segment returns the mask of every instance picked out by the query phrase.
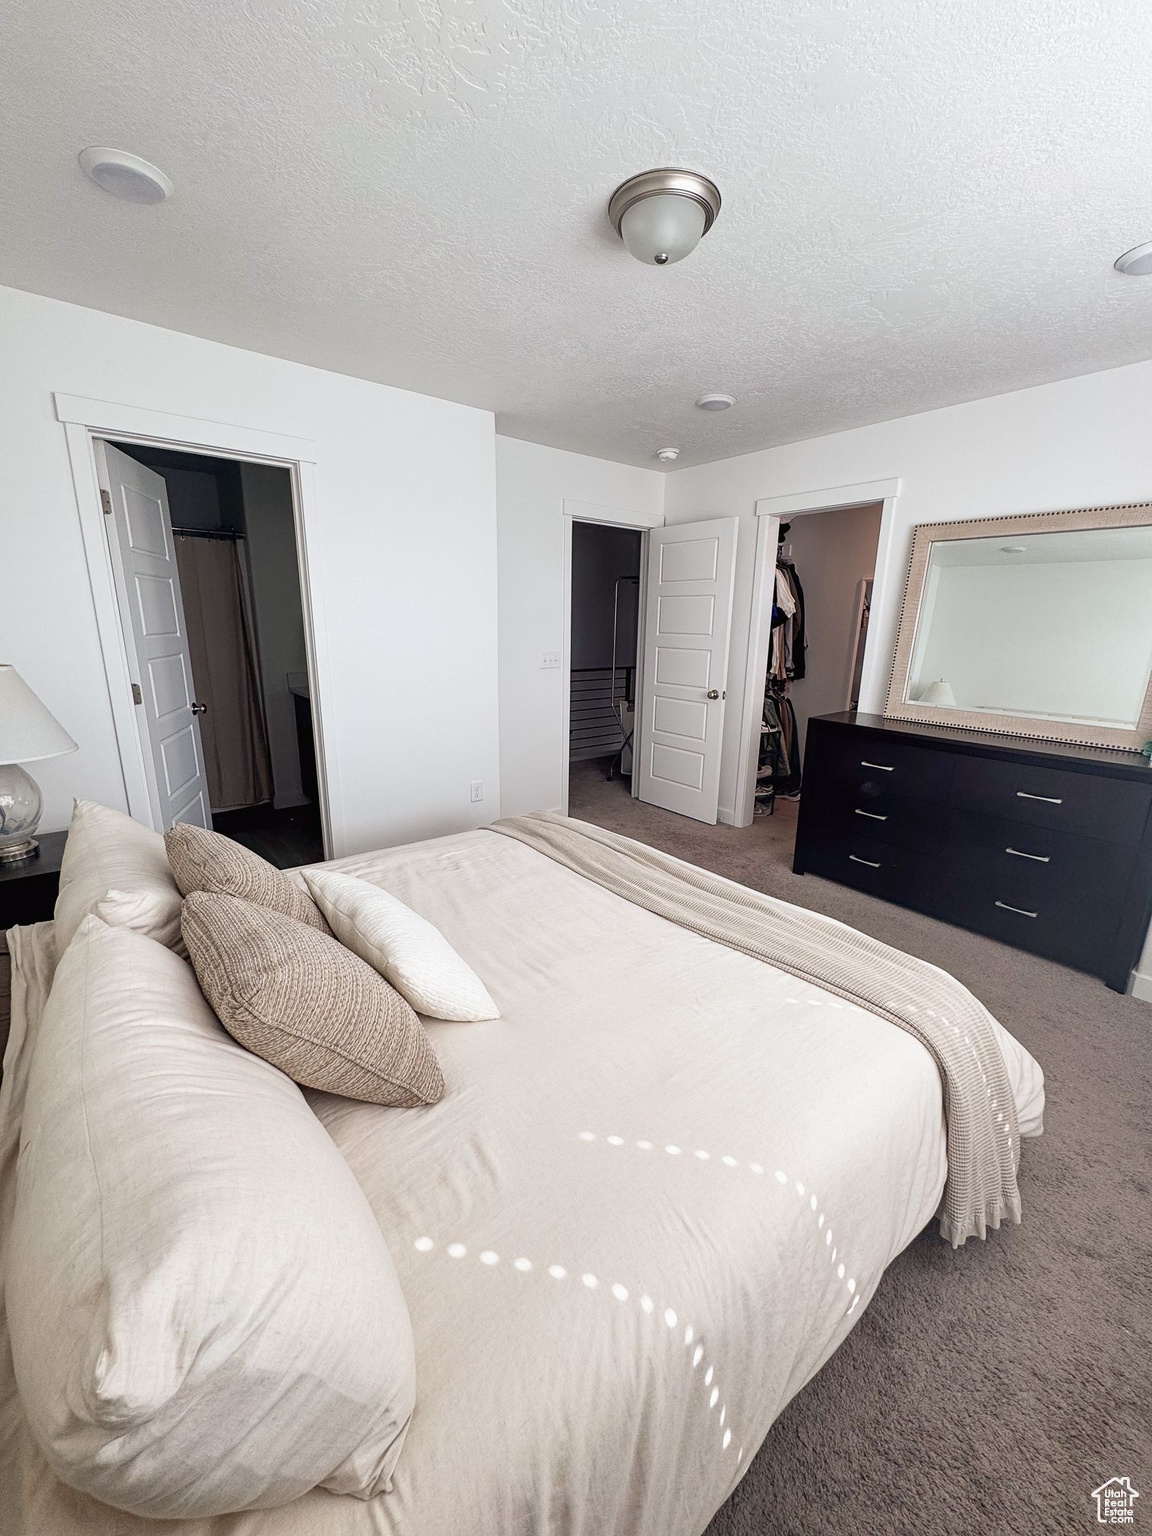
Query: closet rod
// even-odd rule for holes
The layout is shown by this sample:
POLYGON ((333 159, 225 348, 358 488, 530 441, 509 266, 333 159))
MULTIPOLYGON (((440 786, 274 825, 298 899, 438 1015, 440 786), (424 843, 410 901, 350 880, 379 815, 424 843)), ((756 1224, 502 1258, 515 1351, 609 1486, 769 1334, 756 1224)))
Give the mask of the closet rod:
POLYGON ((246 534, 225 530, 215 530, 199 529, 173 526, 172 531, 176 536, 226 540, 246 540, 246 534))

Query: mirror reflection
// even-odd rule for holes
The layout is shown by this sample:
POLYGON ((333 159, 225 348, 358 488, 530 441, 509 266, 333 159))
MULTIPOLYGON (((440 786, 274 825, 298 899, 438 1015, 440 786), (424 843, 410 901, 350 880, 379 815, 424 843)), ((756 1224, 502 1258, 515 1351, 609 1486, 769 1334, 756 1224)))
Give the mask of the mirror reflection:
POLYGON ((962 712, 998 714, 1134 729, 1138 724, 1152 666, 1152 525, 1010 535, 1001 534, 932 543, 904 700, 962 712))

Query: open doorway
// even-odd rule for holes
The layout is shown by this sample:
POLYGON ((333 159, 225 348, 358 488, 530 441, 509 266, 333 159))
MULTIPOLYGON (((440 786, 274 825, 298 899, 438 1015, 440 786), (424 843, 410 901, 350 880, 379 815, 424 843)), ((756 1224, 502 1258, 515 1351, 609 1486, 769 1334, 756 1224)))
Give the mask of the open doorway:
POLYGON ((765 674, 760 743, 755 790, 757 814, 772 814, 781 802, 798 800, 803 788, 805 735, 809 718, 849 709, 857 702, 883 506, 880 502, 807 513, 778 524, 771 635, 765 674))
POLYGON ((644 534, 638 529, 579 521, 572 524, 569 663, 569 812, 583 819, 596 820, 598 808, 631 794, 637 691, 638 634, 644 534))
POLYGON ((161 828, 185 819, 225 832, 283 868, 324 858, 324 847, 292 477, 288 468, 109 438, 94 443, 124 641, 129 660, 154 824, 161 828))

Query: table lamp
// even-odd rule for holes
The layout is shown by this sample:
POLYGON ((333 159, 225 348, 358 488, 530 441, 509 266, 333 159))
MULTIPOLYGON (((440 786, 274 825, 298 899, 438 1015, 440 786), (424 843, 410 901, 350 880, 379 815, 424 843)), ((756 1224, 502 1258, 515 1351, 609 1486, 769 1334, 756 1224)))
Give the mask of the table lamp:
POLYGON ((941 678, 930 683, 921 694, 917 702, 933 706, 953 708, 957 707, 957 702, 951 684, 945 679, 941 678))
POLYGON ((79 748, 10 664, 0 664, 0 864, 32 857, 39 849, 34 835, 42 812, 42 798, 38 785, 19 763, 65 754, 79 748))

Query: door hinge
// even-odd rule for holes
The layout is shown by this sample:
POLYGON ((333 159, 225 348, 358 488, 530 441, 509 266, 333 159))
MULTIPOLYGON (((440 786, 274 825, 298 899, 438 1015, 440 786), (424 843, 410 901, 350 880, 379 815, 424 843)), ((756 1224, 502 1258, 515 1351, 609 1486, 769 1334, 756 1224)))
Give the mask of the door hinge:
POLYGON ((101 488, 100 493, 100 497, 103 513, 107 516, 112 516, 113 510, 110 494, 108 490, 101 488))
POLYGON ((133 682, 131 685, 132 696, 134 705, 139 706, 143 704, 143 698, 141 686, 137 683, 133 682))

